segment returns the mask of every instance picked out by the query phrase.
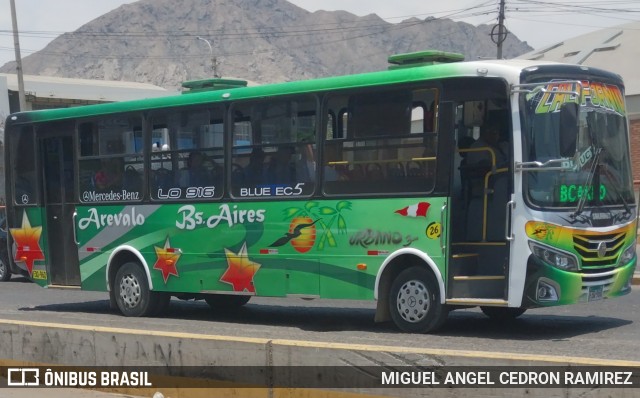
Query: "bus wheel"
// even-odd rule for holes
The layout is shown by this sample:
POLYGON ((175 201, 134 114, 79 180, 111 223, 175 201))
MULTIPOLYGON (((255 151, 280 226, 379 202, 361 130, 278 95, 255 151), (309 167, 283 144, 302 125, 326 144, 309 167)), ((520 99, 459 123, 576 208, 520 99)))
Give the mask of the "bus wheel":
POLYGON ((11 277, 11 272, 9 268, 9 264, 8 259, 5 255, 0 254, 0 281, 5 282, 3 281, 8 281, 11 277))
POLYGON ((114 292, 116 301, 119 309, 123 315, 130 317, 139 317, 151 315, 156 311, 156 301, 152 300, 151 293, 149 289, 146 275, 139 264, 132 262, 124 264, 117 272, 114 283, 114 292))
POLYGON ((499 321, 511 320, 515 319, 521 315, 527 310, 523 308, 504 307, 480 306, 482 312, 491 319, 499 321))
POLYGON ((445 306, 440 303, 440 296, 437 283, 429 271, 424 268, 414 266, 403 271, 395 278, 391 286, 389 301, 391 317, 398 328, 406 332, 432 332, 440 328, 447 318, 448 312, 445 306))
POLYGON ((246 304, 250 301, 251 296, 243 295, 235 295, 213 294, 209 294, 204 297, 206 302, 212 309, 217 310, 221 310, 227 308, 237 308, 242 306, 246 304))

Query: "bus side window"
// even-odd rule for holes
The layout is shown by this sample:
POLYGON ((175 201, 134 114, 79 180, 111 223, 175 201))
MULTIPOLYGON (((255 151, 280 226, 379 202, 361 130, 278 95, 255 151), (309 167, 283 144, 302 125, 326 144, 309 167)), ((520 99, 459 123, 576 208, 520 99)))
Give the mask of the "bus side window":
POLYGON ((373 92, 355 92, 350 95, 336 95, 328 100, 329 116, 337 110, 337 131, 342 136, 327 133, 324 148, 324 192, 328 194, 373 194, 384 193, 431 192, 435 183, 435 169, 437 150, 436 117, 431 110, 437 109, 437 90, 433 89, 392 89, 373 92))
POLYGON ((95 120, 81 121, 78 125, 80 157, 79 161, 80 201, 85 202, 125 202, 142 200, 144 188, 142 181, 144 172, 143 165, 141 115, 128 115, 110 116, 95 120))
POLYGON ((224 170, 223 151, 223 116, 222 107, 209 109, 163 110, 151 115, 152 127, 152 144, 150 190, 151 198, 155 200, 201 200, 205 198, 220 198, 223 193, 224 170))
POLYGON ((316 114, 317 102, 315 97, 301 96, 286 100, 265 102, 260 101, 236 103, 231 111, 234 116, 233 145, 231 163, 233 177, 230 182, 232 196, 241 198, 294 197, 311 195, 315 189, 317 149, 315 144, 316 139, 317 118, 316 114))

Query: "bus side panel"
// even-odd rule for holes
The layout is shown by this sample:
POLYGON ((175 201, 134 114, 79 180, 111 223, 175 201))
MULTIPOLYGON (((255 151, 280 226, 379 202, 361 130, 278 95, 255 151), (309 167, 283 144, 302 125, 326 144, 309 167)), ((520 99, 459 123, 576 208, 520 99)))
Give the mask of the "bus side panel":
POLYGON ((48 263, 49 253, 47 234, 46 218, 44 214, 44 209, 39 207, 30 207, 18 208, 14 207, 14 217, 12 221, 9 225, 10 244, 9 248, 10 252, 9 255, 18 267, 26 273, 33 282, 43 287, 49 285, 49 267, 48 263))
POLYGON ((268 296, 302 295, 351 299, 373 299, 376 275, 387 254, 404 247, 418 248, 433 257, 439 265, 444 264, 440 247, 441 213, 444 198, 310 200, 304 201, 171 204, 161 205, 78 206, 77 227, 80 250, 82 288, 89 290, 104 290, 107 259, 113 250, 123 245, 131 246, 142 254, 148 266, 154 290, 185 293, 212 292, 230 292, 268 296))
MULTIPOLYGON (((441 209, 447 198, 405 198, 401 199, 359 200, 350 201, 349 211, 342 211, 340 215, 344 220, 344 228, 328 236, 335 239, 335 244, 330 246, 331 239, 316 244, 314 249, 321 253, 320 276, 321 296, 327 298, 354 299, 373 299, 376 277, 382 264, 389 254, 403 248, 416 248, 426 253, 436 261, 441 273, 445 275, 444 260, 440 246, 440 235, 443 230, 441 223, 441 209)), ((327 225, 331 230, 340 219, 329 218, 327 225)), ((336 208, 341 203, 337 201, 336 208)))

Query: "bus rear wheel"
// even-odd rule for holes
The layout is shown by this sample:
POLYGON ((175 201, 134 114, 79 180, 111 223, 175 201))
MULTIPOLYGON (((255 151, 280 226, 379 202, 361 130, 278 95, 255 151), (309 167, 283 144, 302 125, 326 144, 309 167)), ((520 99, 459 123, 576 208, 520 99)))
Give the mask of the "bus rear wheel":
POLYGON ((141 317, 154 315, 159 301, 154 299, 156 295, 150 291, 146 275, 140 265, 134 262, 129 262, 122 265, 117 272, 114 282, 114 294, 117 305, 120 311, 124 316, 131 317, 141 317))
POLYGON ((511 320, 515 319, 521 315, 527 310, 523 308, 506 307, 481 306, 481 311, 492 320, 502 321, 511 320))
POLYGON ((251 296, 245 295, 235 295, 213 294, 209 294, 204 297, 206 302, 212 309, 216 310, 220 310, 232 308, 237 308, 242 306, 246 304, 250 301, 251 296))
POLYGON ((8 260, 4 255, 0 255, 0 281, 5 282, 3 281, 8 281, 11 277, 11 272, 9 268, 9 264, 8 260))
POLYGON ((445 306, 440 303, 440 295, 437 283, 431 273, 426 268, 414 266, 401 271, 391 284, 389 302, 391 317, 398 328, 405 332, 420 333, 434 332, 441 327, 446 320, 448 312, 445 306))

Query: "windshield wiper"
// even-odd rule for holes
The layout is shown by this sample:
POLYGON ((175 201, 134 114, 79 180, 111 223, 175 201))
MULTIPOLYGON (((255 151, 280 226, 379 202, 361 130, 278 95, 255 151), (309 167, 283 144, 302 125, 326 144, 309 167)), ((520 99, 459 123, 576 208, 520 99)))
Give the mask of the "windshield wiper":
POLYGON ((623 205, 625 210, 626 214, 631 214, 631 210, 624 196, 621 192, 615 183, 611 185, 614 187, 614 190, 622 202, 623 205))
POLYGON ((618 187, 617 181, 613 181, 609 174, 610 172, 605 167, 605 174, 610 182, 611 182, 611 186, 621 200, 625 210, 626 214, 631 214, 631 210, 624 196, 621 191, 618 187))
POLYGON ((599 163, 600 155, 603 150, 602 146, 595 149, 595 154, 593 157, 592 163, 586 180, 582 190, 582 194, 580 198, 576 209, 574 213, 572 213, 571 218, 574 218, 581 214, 588 198, 588 188, 592 183, 593 178, 597 170, 599 163))

